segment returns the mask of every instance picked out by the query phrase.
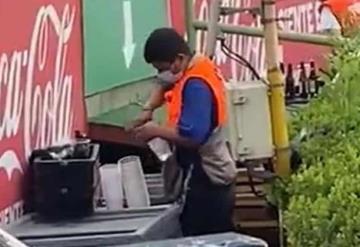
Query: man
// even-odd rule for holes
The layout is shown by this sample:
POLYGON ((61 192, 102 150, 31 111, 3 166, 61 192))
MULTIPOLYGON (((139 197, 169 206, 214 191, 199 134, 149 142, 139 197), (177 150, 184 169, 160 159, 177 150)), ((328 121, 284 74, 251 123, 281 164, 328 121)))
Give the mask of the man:
POLYGON ((333 13, 331 8, 327 3, 326 5, 325 0, 320 0, 321 4, 319 9, 320 17, 320 32, 324 34, 329 34, 340 35, 341 33, 341 27, 336 17, 333 13))
POLYGON ((355 30, 356 32, 360 23, 360 0, 320 0, 321 3, 319 11, 320 13, 320 19, 321 31, 325 33, 329 33, 338 35, 342 34, 346 36, 352 35, 355 30))
POLYGON ((231 157, 224 137, 223 128, 226 122, 226 106, 224 82, 218 70, 211 60, 203 56, 193 55, 183 38, 175 30, 168 28, 156 29, 149 37, 144 47, 144 57, 147 63, 152 64, 158 72, 158 79, 160 83, 156 86, 148 103, 145 108, 141 117, 136 121, 136 125, 142 125, 134 130, 137 137, 147 141, 157 137, 164 139, 175 146, 176 161, 186 174, 190 174, 184 207, 180 220, 184 236, 189 236, 224 232, 233 230, 232 215, 234 204, 234 182, 236 175, 236 167, 231 157), (165 102, 167 109, 167 126, 159 126, 149 121, 154 110, 163 104, 165 102))

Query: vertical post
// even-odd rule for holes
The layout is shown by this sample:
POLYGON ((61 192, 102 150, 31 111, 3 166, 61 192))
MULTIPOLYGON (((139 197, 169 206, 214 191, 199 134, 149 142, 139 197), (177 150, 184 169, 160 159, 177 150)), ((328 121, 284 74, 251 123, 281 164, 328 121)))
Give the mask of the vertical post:
MULTIPOLYGON (((288 135, 287 127, 286 112, 284 92, 284 77, 280 69, 279 50, 279 41, 276 16, 276 4, 275 0, 262 0, 264 32, 265 46, 267 71, 268 80, 270 84, 270 106, 272 125, 273 138, 275 149, 275 172, 281 176, 288 176, 290 173, 290 155, 288 135)), ((280 247, 284 246, 284 237, 282 221, 282 212, 280 207, 279 209, 279 237, 280 247)))
POLYGON ((193 0, 185 0, 184 2, 185 6, 185 10, 184 17, 186 25, 186 31, 187 35, 188 43, 191 49, 194 50, 196 49, 196 30, 193 25, 194 17, 194 11, 193 0))
POLYGON ((288 176, 290 173, 290 155, 288 133, 287 127, 286 112, 284 92, 284 77, 281 72, 279 66, 280 66, 279 55, 279 42, 277 25, 276 14, 276 7, 275 0, 262 0, 263 10, 264 35, 265 41, 266 61, 268 73, 267 74, 270 85, 270 107, 272 123, 273 140, 275 147, 275 170, 278 175, 283 176, 288 176))
POLYGON ((208 30, 206 43, 206 47, 205 54, 211 58, 213 58, 215 51, 217 39, 217 36, 219 32, 219 28, 218 24, 220 16, 221 6, 221 0, 211 0, 209 18, 208 30))

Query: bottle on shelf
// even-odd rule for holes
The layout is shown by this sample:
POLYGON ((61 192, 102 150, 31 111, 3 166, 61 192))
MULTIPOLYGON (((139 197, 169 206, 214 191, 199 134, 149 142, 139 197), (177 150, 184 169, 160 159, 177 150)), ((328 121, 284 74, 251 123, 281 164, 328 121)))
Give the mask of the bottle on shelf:
MULTIPOLYGON (((285 74, 285 66, 283 62, 281 62, 280 65, 280 70, 283 76, 287 76, 285 74)), ((287 94, 287 89, 286 84, 285 82, 284 88, 285 98, 287 98, 288 92, 287 94)))
POLYGON ((294 97, 296 98, 300 97, 300 92, 301 94, 300 89, 299 76, 300 64, 299 66, 295 66, 293 65, 294 84, 294 97))
POLYGON ((285 74, 285 66, 283 62, 281 62, 280 65, 280 71, 281 71, 284 76, 285 74))
POLYGON ((320 76, 319 75, 316 81, 316 91, 318 95, 321 93, 321 88, 325 86, 325 81, 322 80, 320 76))
POLYGON ((288 99, 293 99, 295 96, 295 81, 293 71, 293 66, 292 64, 288 64, 287 73, 285 80, 286 86, 286 95, 288 99))
POLYGON ((319 90, 317 86, 318 78, 316 70, 315 62, 313 61, 310 62, 311 71, 310 69, 310 74, 308 80, 308 86, 310 97, 312 98, 317 96, 319 92, 319 90))
POLYGON ((301 88, 300 98, 307 99, 308 97, 308 87, 307 89, 308 83, 308 79, 306 73, 305 64, 306 63, 302 62, 300 64, 300 75, 299 80, 301 88))

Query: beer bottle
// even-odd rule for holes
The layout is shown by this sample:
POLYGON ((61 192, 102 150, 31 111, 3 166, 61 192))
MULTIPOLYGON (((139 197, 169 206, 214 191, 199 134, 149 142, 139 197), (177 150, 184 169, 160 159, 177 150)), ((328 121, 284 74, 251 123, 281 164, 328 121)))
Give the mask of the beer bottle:
POLYGON ((288 64, 287 73, 285 80, 286 85, 286 89, 287 95, 286 95, 289 99, 293 99, 295 96, 295 81, 293 72, 293 68, 292 64, 288 64))
POLYGON ((282 61, 280 64, 280 69, 283 75, 285 75, 285 69, 284 64, 282 61))
MULTIPOLYGON (((282 61, 280 64, 280 70, 283 76, 285 76, 285 69, 284 64, 282 61)), ((287 90, 286 82, 284 88, 285 94, 285 98, 287 98, 288 92, 288 88, 287 90)))
POLYGON ((307 99, 308 97, 308 90, 307 86, 308 86, 306 73, 305 64, 306 63, 302 62, 300 64, 300 76, 299 80, 301 85, 301 92, 300 97, 304 99, 307 99))
POLYGON ((318 75, 317 77, 315 63, 316 62, 312 61, 310 63, 311 71, 310 69, 310 74, 308 80, 308 86, 310 97, 312 98, 316 96, 317 96, 318 92, 317 85, 318 75))
POLYGON ((318 77, 316 81, 316 92, 318 96, 321 92, 321 88, 325 86, 325 81, 323 81, 318 75, 318 77))

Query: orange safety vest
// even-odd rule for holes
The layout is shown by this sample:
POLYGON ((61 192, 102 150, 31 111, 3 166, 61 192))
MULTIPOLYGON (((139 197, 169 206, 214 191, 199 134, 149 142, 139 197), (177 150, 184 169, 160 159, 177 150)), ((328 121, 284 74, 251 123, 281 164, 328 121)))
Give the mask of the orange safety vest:
POLYGON ((176 127, 178 123, 181 114, 182 102, 182 97, 183 89, 187 81, 191 78, 197 78, 201 79, 206 82, 211 89, 215 98, 216 102, 217 110, 217 121, 218 127, 223 125, 226 121, 227 115, 226 100, 225 87, 224 80, 219 70, 212 61, 208 58, 204 56, 199 56, 194 57, 190 65, 180 80, 177 81, 172 89, 165 94, 165 101, 167 109, 167 125, 171 127, 176 127))
POLYGON ((358 8, 354 5, 360 3, 360 0, 327 0, 323 2, 324 3, 320 6, 320 10, 324 7, 326 6, 330 8, 332 12, 337 19, 342 29, 343 34, 347 36, 348 35, 349 35, 354 31, 359 28, 360 22, 360 8, 358 8))

